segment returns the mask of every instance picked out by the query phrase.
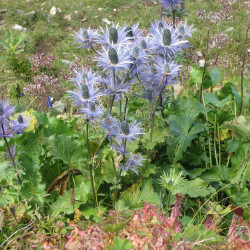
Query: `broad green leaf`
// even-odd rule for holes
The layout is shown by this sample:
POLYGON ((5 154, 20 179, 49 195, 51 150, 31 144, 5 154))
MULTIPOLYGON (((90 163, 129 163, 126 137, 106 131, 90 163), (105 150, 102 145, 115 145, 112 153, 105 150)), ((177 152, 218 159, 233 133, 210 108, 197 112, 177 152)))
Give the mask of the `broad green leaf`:
POLYGON ((248 117, 247 119, 243 116, 238 116, 240 117, 236 117, 233 121, 225 123, 225 127, 228 128, 234 132, 234 136, 238 139, 245 139, 245 140, 249 139, 250 135, 250 120, 248 117))
POLYGON ((125 250, 134 249, 136 248, 132 245, 131 244, 130 240, 128 239, 121 239, 120 237, 116 237, 113 242, 113 246, 112 247, 108 247, 108 249, 113 250, 125 250))
MULTIPOLYGON (((67 214, 71 214, 75 211, 73 211, 73 207, 71 203, 71 194, 69 190, 67 190, 62 196, 58 196, 60 197, 50 206, 49 213, 52 217, 56 217, 61 213, 67 214)), ((90 181, 88 181, 80 183, 80 185, 75 187, 74 191, 75 199, 74 209, 75 209, 79 208, 81 204, 86 204, 86 202, 92 198, 91 187, 90 181)))
POLYGON ((192 81, 192 82, 196 83, 201 84, 202 80, 203 69, 198 67, 197 65, 193 65, 191 69, 189 75, 190 73, 190 77, 192 81))
POLYGON ((183 154, 192 141, 198 134, 204 130, 204 126, 200 123, 193 125, 193 119, 189 117, 177 117, 174 119, 169 119, 168 123, 169 125, 169 137, 167 138, 167 142, 168 146, 167 149, 169 158, 172 163, 175 163, 181 159, 182 159, 183 154))
POLYGON ((226 146, 226 152, 236 152, 238 150, 240 143, 241 142, 233 139, 229 140, 228 139, 226 146))
POLYGON ((218 108, 222 108, 231 100, 231 96, 226 97, 226 98, 220 101, 215 95, 214 93, 206 93, 205 96, 205 104, 211 104, 216 107, 218 108))
POLYGON ((125 227, 125 223, 114 223, 116 224, 112 224, 106 225, 108 226, 104 229, 108 232, 114 232, 112 233, 116 232, 115 233, 120 231, 121 230, 125 227))
POLYGON ((40 145, 39 141, 39 137, 37 133, 29 132, 31 133, 25 134, 23 136, 22 141, 19 147, 20 152, 22 152, 26 154, 34 160, 35 162, 39 163, 40 161, 39 157, 44 154, 44 150, 42 146, 40 145))
POLYGON ((78 162, 82 156, 82 145, 81 145, 75 141, 75 140, 72 136, 60 135, 53 135, 55 136, 50 136, 48 139, 49 147, 50 151, 55 158, 63 160, 65 163, 72 164, 78 162))
POLYGON ((219 84, 221 80, 221 72, 219 68, 215 66, 214 66, 210 72, 210 74, 209 72, 213 85, 214 86, 215 86, 219 84))
POLYGON ((250 152, 250 143, 239 144, 241 145, 239 147, 232 158, 232 164, 230 174, 230 178, 232 183, 236 183, 235 184, 240 182, 242 185, 243 183, 250 179, 249 172, 250 166, 249 162, 250 152))
POLYGON ((139 181, 130 188, 129 189, 124 191, 121 195, 121 200, 124 201, 125 205, 129 207, 130 208, 135 208, 142 207, 144 202, 147 202, 161 206, 161 200, 158 194, 154 192, 154 190, 152 186, 152 180, 150 179, 145 179, 143 183, 139 181))
POLYGON ((48 119, 47 114, 40 112, 34 112, 32 113, 36 116, 36 120, 37 119, 39 124, 42 125, 44 125, 48 124, 48 119))
POLYGON ((15 173, 14 169, 9 162, 5 161, 4 161, 0 163, 0 184, 4 185, 4 183, 10 182, 14 177, 15 173))
POLYGON ((106 158, 103 162, 103 164, 101 169, 102 173, 104 176, 105 181, 109 183, 115 184, 116 183, 117 171, 112 160, 112 159, 111 155, 106 161, 106 158))
POLYGON ((183 195, 187 195, 193 198, 198 197, 204 197, 215 193, 215 189, 209 186, 208 185, 208 184, 201 179, 200 178, 196 178, 196 179, 188 181, 189 180, 184 179, 180 181, 178 185, 174 188, 174 194, 179 193, 183 195))

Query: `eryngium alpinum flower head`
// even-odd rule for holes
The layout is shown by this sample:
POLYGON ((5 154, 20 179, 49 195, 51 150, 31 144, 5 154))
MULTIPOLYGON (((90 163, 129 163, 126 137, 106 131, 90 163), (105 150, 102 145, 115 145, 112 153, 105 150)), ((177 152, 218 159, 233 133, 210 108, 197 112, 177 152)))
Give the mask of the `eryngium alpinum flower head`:
POLYGON ((103 46, 103 51, 97 59, 98 63, 98 65, 104 69, 106 71, 111 71, 115 70, 116 71, 123 70, 129 67, 131 63, 129 52, 127 46, 122 46, 124 47, 118 46, 116 47, 111 47, 107 49, 106 50, 103 46))
POLYGON ((118 121, 118 123, 114 131, 111 131, 111 135, 114 135, 116 140, 121 141, 125 140, 130 141, 131 141, 138 138, 139 135, 144 134, 142 131, 142 128, 140 127, 140 123, 137 123, 136 121, 131 124, 130 124, 126 121, 121 121, 123 122, 118 121))
POLYGON ((88 29, 80 29, 79 32, 74 32, 75 42, 80 44, 79 48, 87 48, 88 50, 93 46, 97 39, 98 34, 96 30, 94 30, 89 27, 88 29))
POLYGON ((0 98, 0 122, 8 119, 9 116, 11 116, 15 109, 15 107, 10 105, 9 102, 9 100, 6 100, 4 103, 0 98))
POLYGON ((176 9, 180 3, 181 4, 183 1, 181 0, 160 0, 158 1, 162 4, 163 8, 168 9, 176 9))

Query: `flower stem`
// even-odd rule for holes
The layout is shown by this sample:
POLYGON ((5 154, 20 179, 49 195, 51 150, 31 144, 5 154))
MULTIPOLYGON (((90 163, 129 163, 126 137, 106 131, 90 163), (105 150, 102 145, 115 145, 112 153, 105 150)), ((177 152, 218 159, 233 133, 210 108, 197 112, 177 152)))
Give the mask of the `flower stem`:
MULTIPOLYGON (((10 149, 6 136, 4 136, 3 136, 6 146, 8 152, 10 156, 12 163, 13 166, 16 171, 18 169, 17 168, 15 162, 14 157, 10 149)), ((22 185, 22 182, 20 177, 18 173, 17 172, 17 171, 16 172, 18 180, 20 185, 22 185)), ((5 135, 4 127, 1 121, 1 125, 3 133, 5 135)))
MULTIPOLYGON (((93 172, 93 166, 91 162, 89 166, 90 173, 91 185, 92 191, 94 198, 94 206, 96 209, 96 201, 97 199, 95 189, 94 183, 93 172)), ((89 140, 88 136, 89 132, 89 120, 87 120, 86 129, 86 144, 88 152, 88 157, 90 162, 91 160, 91 158, 89 144, 89 140)))

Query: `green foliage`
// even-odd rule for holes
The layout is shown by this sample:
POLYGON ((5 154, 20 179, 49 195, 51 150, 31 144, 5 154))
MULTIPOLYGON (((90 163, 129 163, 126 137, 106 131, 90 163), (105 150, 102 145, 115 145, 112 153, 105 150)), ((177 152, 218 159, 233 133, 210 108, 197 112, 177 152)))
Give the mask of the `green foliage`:
POLYGON ((122 193, 120 198, 124 203, 124 205, 130 208, 135 208, 142 207, 144 202, 146 202, 160 206, 161 206, 161 200, 159 196, 154 190, 152 184, 152 180, 148 178, 146 180, 145 178, 143 182, 142 180, 139 181, 127 190, 122 193))
POLYGON ((131 244, 130 240, 128 239, 121 239, 120 237, 116 237, 113 242, 113 243, 112 247, 110 247, 107 249, 114 250, 125 250, 134 249, 136 248, 132 245, 131 244))

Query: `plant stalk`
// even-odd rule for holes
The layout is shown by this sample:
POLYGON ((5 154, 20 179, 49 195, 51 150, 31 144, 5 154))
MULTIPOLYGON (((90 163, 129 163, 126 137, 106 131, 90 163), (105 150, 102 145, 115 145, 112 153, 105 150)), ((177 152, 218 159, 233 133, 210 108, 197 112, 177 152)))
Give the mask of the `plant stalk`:
MULTIPOLYGON (((20 185, 22 185, 22 182, 20 177, 18 173, 17 172, 17 167, 15 162, 14 157, 10 149, 6 136, 3 136, 6 146, 8 152, 10 156, 12 163, 13 166, 16 171, 17 177, 20 185)), ((3 130, 3 135, 5 135, 5 132, 4 127, 1 121, 2 132, 3 130)))
MULTIPOLYGON (((93 171, 93 164, 90 162, 89 166, 90 173, 91 185, 92 191, 94 198, 94 206, 96 209, 96 198, 97 200, 96 193, 94 184, 93 171)), ((87 120, 86 129, 86 144, 88 152, 88 155, 89 161, 91 161, 91 158, 89 144, 89 140, 88 136, 89 132, 89 120, 87 120)))

